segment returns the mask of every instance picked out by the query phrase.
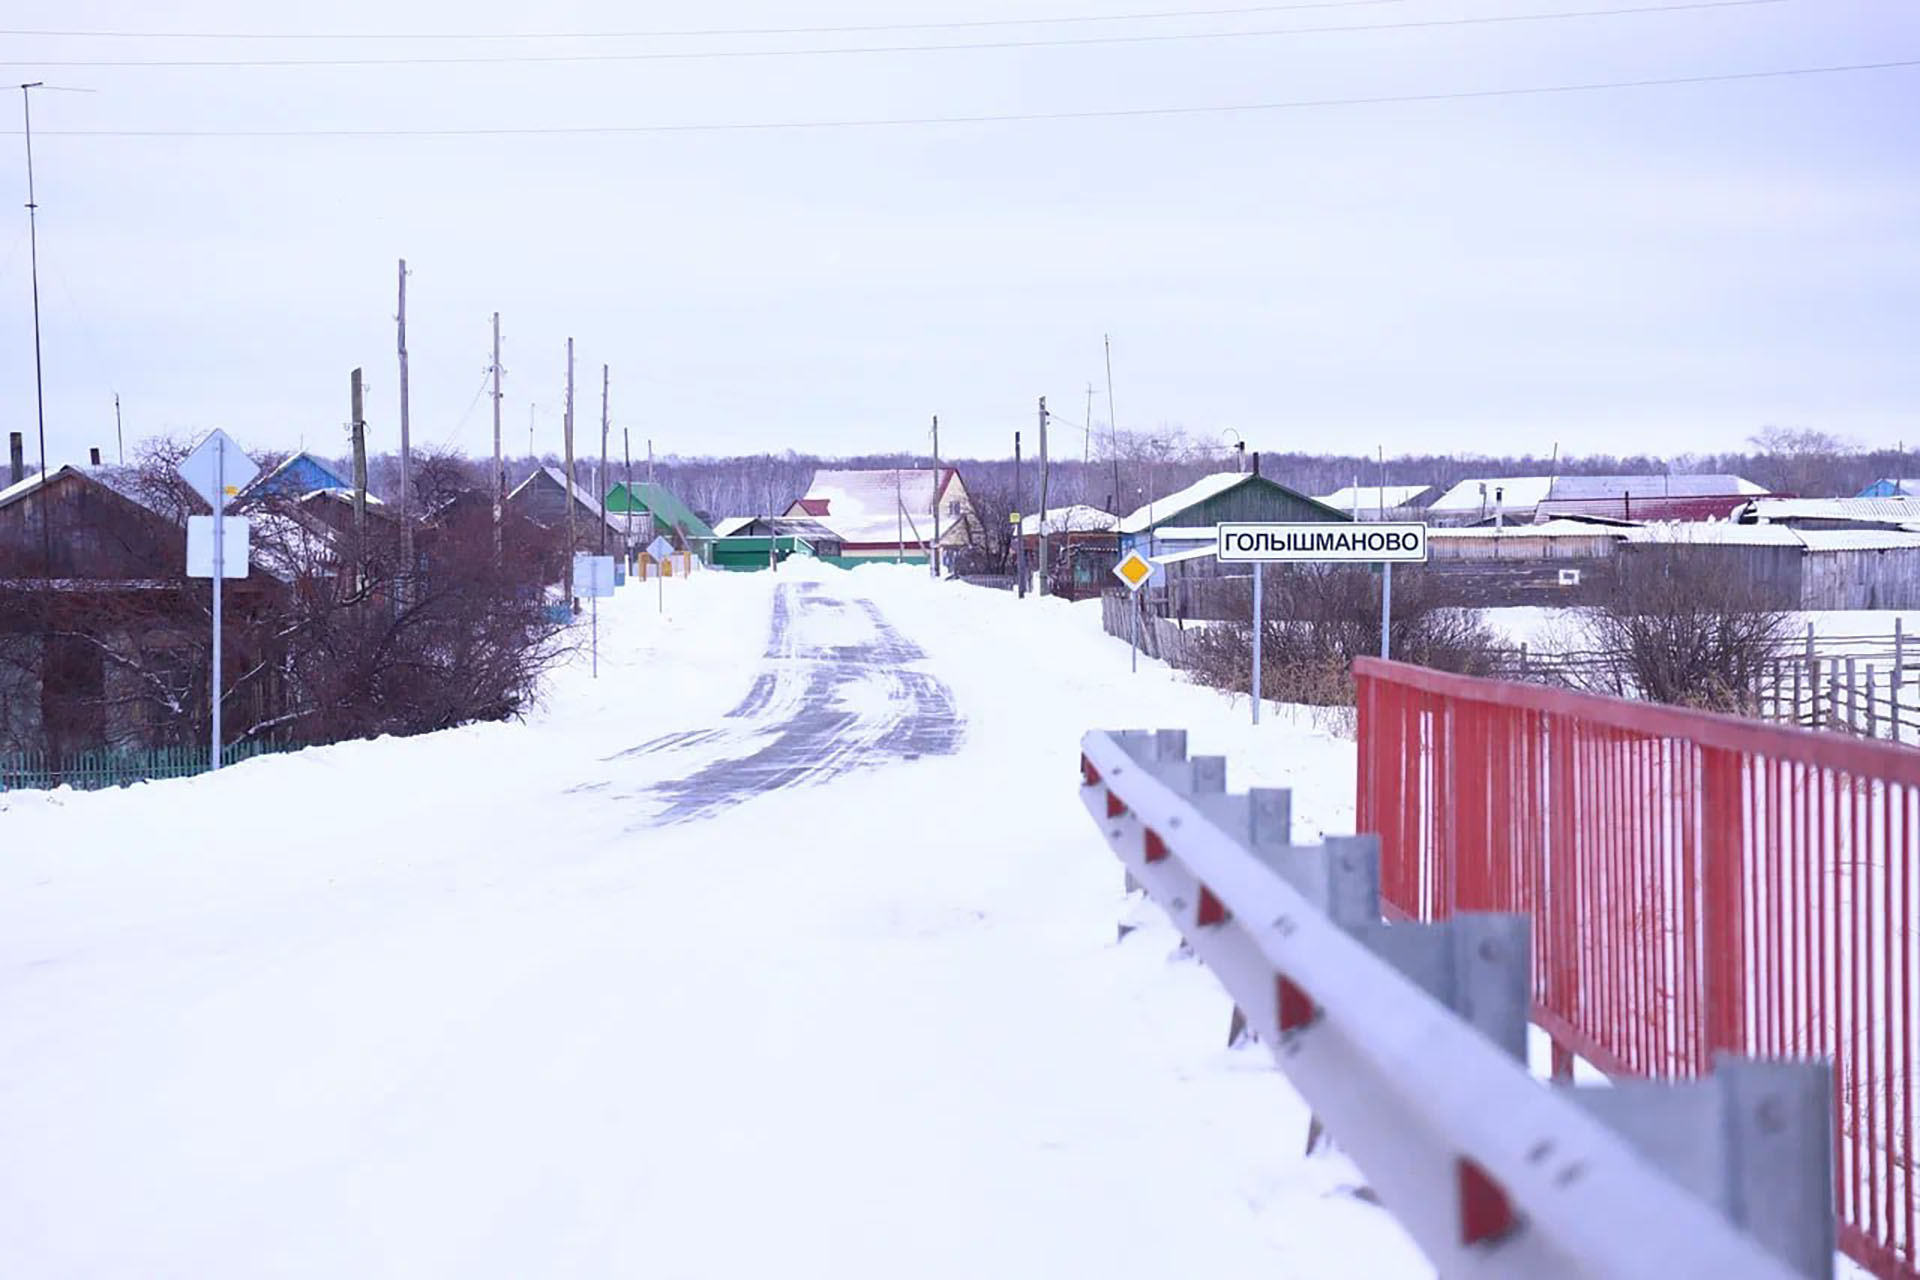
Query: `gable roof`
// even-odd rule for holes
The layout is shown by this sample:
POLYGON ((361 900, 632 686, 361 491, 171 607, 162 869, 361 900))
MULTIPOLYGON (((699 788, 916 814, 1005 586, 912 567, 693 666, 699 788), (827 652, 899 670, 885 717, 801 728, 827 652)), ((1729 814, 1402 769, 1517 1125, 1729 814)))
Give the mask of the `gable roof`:
POLYGON ((1685 473, 1601 476, 1537 476, 1473 478, 1457 482, 1428 508, 1436 514, 1492 511, 1496 488, 1502 491, 1500 505, 1503 510, 1535 508, 1549 501, 1570 502, 1621 499, 1629 495, 1635 499, 1744 496, 1760 496, 1768 493, 1763 487, 1734 475, 1685 473))
POLYGON ((37 472, 24 478, 20 481, 0 490, 0 509, 27 496, 46 483, 50 482, 65 473, 77 470, 68 463, 50 472, 37 472))
POLYGON ((710 539, 719 535, 672 492, 659 484, 636 482, 629 488, 625 483, 616 484, 607 496, 606 507, 610 513, 625 514, 629 507, 651 513, 658 524, 677 530, 684 530, 687 537, 694 539, 710 539))
POLYGON ((323 488, 351 488, 350 483, 335 472, 332 467, 303 449, 291 455, 274 468, 258 476, 237 496, 241 498, 266 494, 289 494, 297 496, 323 488))
MULTIPOLYGON (((1118 517, 1099 508, 1083 504, 1075 504, 1070 506, 1048 509, 1045 515, 1045 527, 1048 534, 1072 532, 1111 531, 1120 523, 1118 517)), ((1020 532, 1023 537, 1038 536, 1041 526, 1041 516, 1037 513, 1022 518, 1020 532)))
POLYGON ((1141 533, 1151 528, 1173 522, 1180 514, 1244 484, 1258 483, 1292 495, 1302 502, 1321 507, 1340 520, 1348 520, 1348 515, 1258 473, 1222 472, 1206 476, 1182 489, 1158 498, 1140 507, 1120 521, 1116 527, 1123 534, 1141 533))
POLYGON ((931 468, 816 471, 806 495, 793 503, 844 542, 873 545, 924 544, 933 540, 933 505, 959 478, 954 468, 942 467, 937 473, 931 468))

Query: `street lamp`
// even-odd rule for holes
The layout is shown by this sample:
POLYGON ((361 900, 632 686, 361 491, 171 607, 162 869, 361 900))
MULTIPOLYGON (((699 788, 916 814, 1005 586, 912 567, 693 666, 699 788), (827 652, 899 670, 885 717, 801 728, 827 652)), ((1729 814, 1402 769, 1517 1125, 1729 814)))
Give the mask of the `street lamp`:
POLYGON ((1246 443, 1237 430, 1229 427, 1222 430, 1223 437, 1230 434, 1234 437, 1232 448, 1236 451, 1236 472, 1241 474, 1245 473, 1245 461, 1246 443))

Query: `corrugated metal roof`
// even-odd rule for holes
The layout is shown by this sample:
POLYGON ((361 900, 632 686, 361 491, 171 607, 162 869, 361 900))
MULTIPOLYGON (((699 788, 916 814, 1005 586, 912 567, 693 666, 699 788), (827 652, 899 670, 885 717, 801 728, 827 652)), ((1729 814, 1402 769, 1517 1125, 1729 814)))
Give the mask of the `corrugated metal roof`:
POLYGON ((1868 498, 1758 498, 1742 508, 1738 516, 1743 520, 1784 522, 1792 520, 1861 521, 1892 524, 1920 521, 1920 498, 1889 496, 1868 498))
POLYGON ((1458 540, 1576 537, 1621 537, 1631 531, 1625 527, 1573 520, 1550 520, 1539 524, 1511 524, 1499 529, 1491 526, 1469 527, 1435 527, 1429 529, 1429 539, 1436 541, 1458 540))
POLYGON ((1458 482, 1431 505, 1432 512, 1450 514, 1493 510, 1496 488, 1502 491, 1500 505, 1507 509, 1527 509, 1552 501, 1575 502, 1622 498, 1630 493, 1635 499, 1686 498, 1765 495, 1767 489, 1734 475, 1684 473, 1618 476, 1498 477, 1476 478, 1458 482))

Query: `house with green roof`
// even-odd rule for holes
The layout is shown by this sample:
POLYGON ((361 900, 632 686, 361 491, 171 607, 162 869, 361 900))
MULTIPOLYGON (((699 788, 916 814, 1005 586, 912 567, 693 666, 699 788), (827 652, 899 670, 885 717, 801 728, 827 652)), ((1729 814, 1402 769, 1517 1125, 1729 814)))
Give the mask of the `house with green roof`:
POLYGON ((656 535, 665 537, 677 547, 694 553, 704 561, 709 559, 711 545, 716 537, 714 530, 680 499, 660 484, 643 483, 617 484, 607 493, 605 507, 609 520, 620 527, 631 517, 636 538, 642 545, 656 535), (650 521, 650 529, 642 525, 643 520, 650 521))

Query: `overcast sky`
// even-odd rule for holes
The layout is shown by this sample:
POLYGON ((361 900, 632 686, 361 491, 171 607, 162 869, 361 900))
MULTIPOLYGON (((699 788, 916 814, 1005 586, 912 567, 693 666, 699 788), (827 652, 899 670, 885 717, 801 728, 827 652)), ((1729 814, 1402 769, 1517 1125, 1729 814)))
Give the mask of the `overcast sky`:
MULTIPOLYGON (((699 4, 387 0, 279 7, 225 0, 9 0, 0 27, 99 32, 434 34, 438 39, 238 39, 0 35, 0 76, 95 91, 33 93, 48 447, 55 465, 113 441, 112 395, 122 395, 128 437, 225 425, 252 447, 343 450, 350 368, 366 367, 373 447, 396 443, 395 259, 408 258, 413 440, 489 451, 488 316, 503 313, 507 450, 525 454, 531 403, 540 451, 559 448, 565 338, 576 337, 581 452, 597 449, 601 364, 612 365, 612 422, 667 453, 924 449, 932 413, 951 455, 1003 455, 1043 394, 1065 421, 1108 420, 1101 335, 1111 333, 1118 423, 1218 438, 1230 427, 1257 448, 1598 452, 1732 449, 1764 425, 1814 426, 1870 445, 1920 440, 1920 67, 1602 91, 1166 115, 856 127, 485 136, 77 136, 71 131, 432 130, 770 124, 1119 111, 1450 94, 1920 59, 1920 9, 1908 0, 1779 0, 1543 21, 1434 24, 1453 19, 1661 5, 1672 0, 1400 0, 1290 7, 1235 0, 714 0, 699 4), (119 61, 523 57, 1057 42, 1197 33, 1221 38, 789 56, 293 67, 49 65, 119 61), (1101 18, 1164 8, 1188 17, 910 30, 638 38, 459 40, 451 36, 1101 18)), ((36 453, 21 95, 12 91, 0 185, 0 395, 36 453)), ((1062 424, 1054 447, 1080 452, 1077 430, 1062 424)))

